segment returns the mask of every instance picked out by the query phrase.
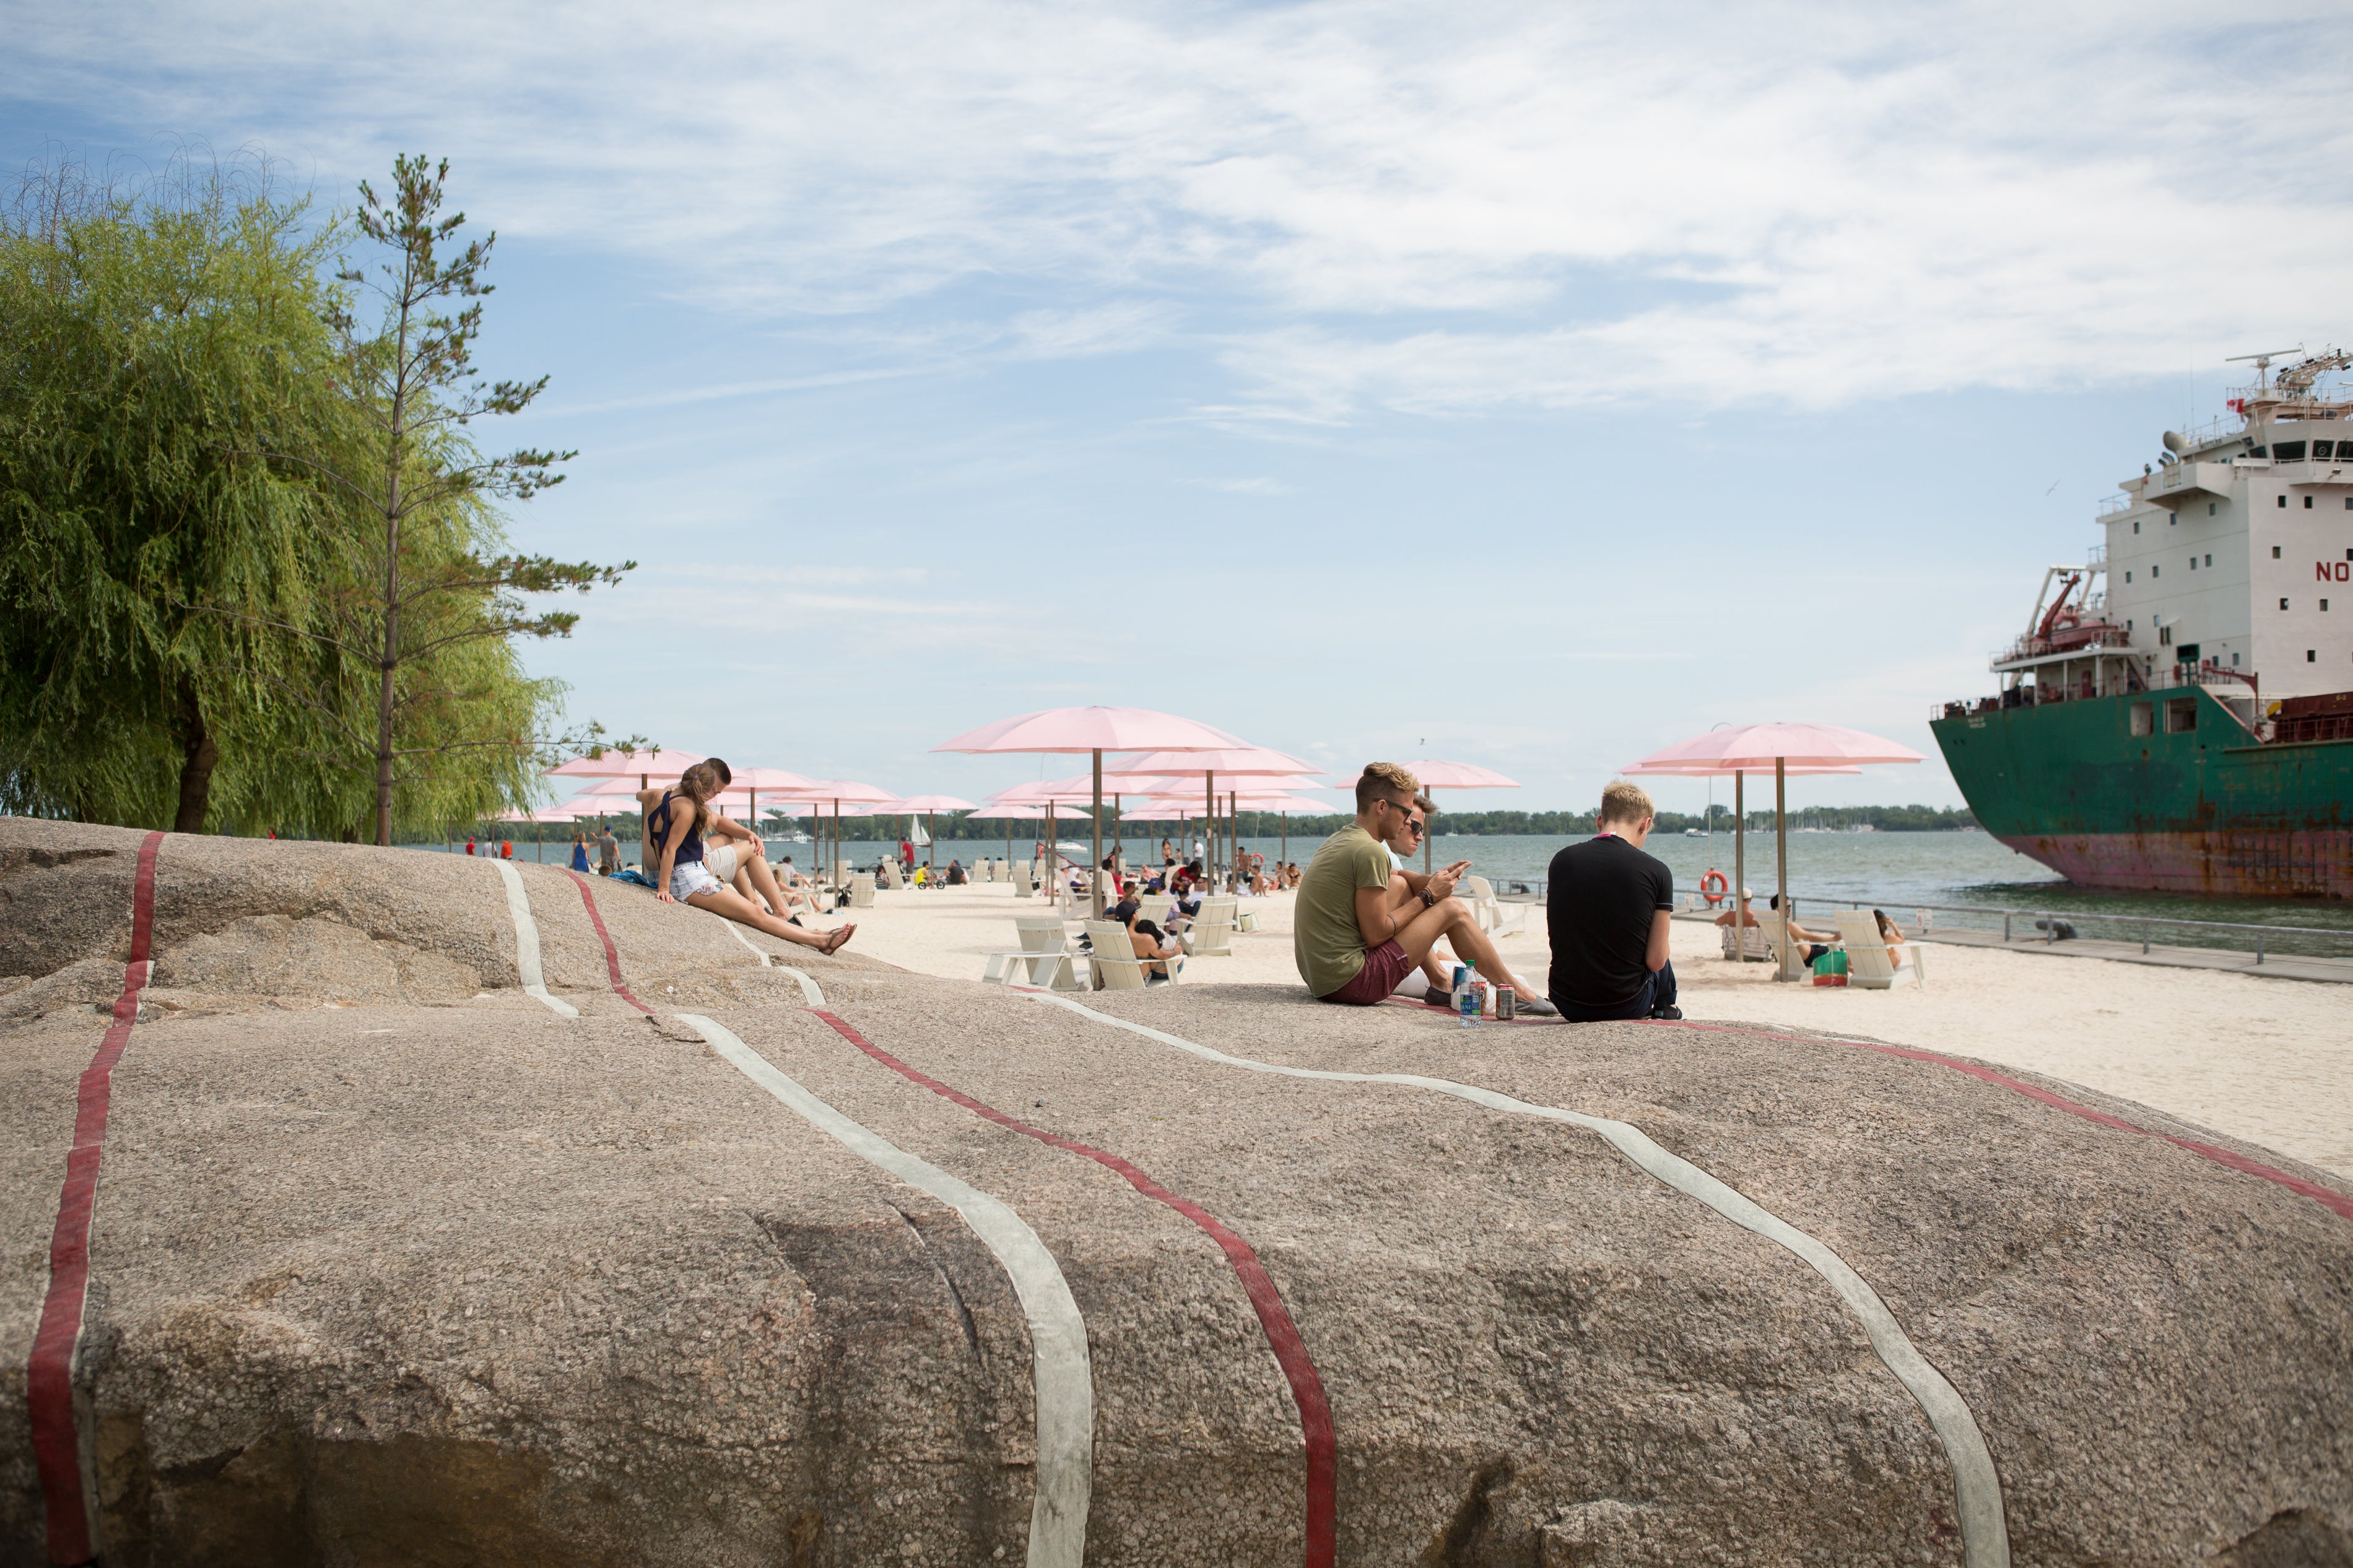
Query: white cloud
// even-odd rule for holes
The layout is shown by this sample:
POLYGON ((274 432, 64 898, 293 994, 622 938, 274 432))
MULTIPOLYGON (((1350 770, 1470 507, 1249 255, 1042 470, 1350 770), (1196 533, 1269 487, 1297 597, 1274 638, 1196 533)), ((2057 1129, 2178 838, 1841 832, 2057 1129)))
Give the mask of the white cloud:
POLYGON ((2259 26, 2189 5, 1415 6, 1347 0, 1267 8, 1052 4, 827 8, 743 4, 486 7, 431 0, 395 9, 200 0, 176 6, 84 6, 20 17, 0 84, 14 100, 112 103, 123 120, 310 158, 331 192, 409 145, 451 150, 466 205, 504 227, 658 263, 680 292, 760 319, 816 317, 917 358, 1064 357, 1189 342, 1215 353, 1230 381, 1202 415, 1225 425, 1342 421, 1372 405, 1434 415, 1614 401, 1712 407, 1757 399, 1819 406, 1959 386, 2049 387, 2179 372, 2192 356, 2327 332, 2352 227, 2353 112, 2340 89, 2348 52, 2335 6, 2275 7, 2259 26))

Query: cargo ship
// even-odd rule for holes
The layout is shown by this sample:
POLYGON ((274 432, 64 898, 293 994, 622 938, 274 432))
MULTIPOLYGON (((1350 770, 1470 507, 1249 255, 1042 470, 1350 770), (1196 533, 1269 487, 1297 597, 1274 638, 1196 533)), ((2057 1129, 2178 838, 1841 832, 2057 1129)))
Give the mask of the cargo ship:
POLYGON ((1991 658, 1996 694, 1939 705, 1930 725, 1952 774, 1985 830, 2082 886, 2208 895, 2342 899, 2353 895, 2353 401, 2342 384, 2353 353, 2254 354, 2255 384, 2237 389, 2223 417, 2198 430, 2163 433, 2162 451, 2099 510, 2105 539, 2084 562, 2049 567, 2023 636, 1991 658))

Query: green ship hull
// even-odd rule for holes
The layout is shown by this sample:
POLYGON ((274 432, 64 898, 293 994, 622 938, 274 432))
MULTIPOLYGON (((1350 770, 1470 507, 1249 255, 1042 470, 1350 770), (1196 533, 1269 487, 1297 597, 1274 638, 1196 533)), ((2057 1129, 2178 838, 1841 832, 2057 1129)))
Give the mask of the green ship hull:
POLYGON ((2347 898, 2353 888, 2353 739, 2261 743, 2220 701, 2198 686, 1989 709, 1933 720, 1932 730, 1954 777, 1981 825, 2001 841, 2084 886, 2211 895, 2347 898))

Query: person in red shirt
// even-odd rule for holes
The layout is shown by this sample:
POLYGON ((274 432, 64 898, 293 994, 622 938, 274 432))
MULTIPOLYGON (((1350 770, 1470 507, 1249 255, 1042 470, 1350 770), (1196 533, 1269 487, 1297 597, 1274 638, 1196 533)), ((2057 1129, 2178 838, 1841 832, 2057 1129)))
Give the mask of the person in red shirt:
POLYGON ((465 847, 465 854, 470 857, 477 855, 477 848, 476 842, 473 837, 470 836, 465 847))
POLYGON ((511 860, 513 857, 512 846, 512 841, 501 841, 500 854, 500 858, 511 860))

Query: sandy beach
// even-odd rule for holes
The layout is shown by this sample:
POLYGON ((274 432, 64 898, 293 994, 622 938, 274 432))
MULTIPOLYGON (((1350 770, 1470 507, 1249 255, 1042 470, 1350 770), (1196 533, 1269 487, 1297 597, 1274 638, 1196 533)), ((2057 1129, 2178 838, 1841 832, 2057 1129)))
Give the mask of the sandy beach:
MULTIPOLYGON (((2047 1074, 2137 1101, 2341 1173, 2353 1175, 2353 997, 2329 984, 1932 944, 1924 989, 1905 981, 1886 993, 1772 983, 1767 965, 1725 963, 1713 928, 1677 921, 1672 954, 1687 1017, 1838 1030, 2047 1074)), ((1010 916, 1044 910, 1041 901, 1015 900, 1009 884, 984 884, 960 889, 880 890, 873 909, 858 910, 857 952, 929 974, 977 981, 988 952, 1016 946, 1010 916)), ((1236 934, 1232 957, 1194 959, 1185 979, 1297 988, 1290 938, 1290 896, 1243 900, 1259 917, 1259 930, 1236 934)), ((1541 907, 1529 907, 1525 931, 1502 938, 1504 955, 1531 981, 1549 965, 1541 907)))

